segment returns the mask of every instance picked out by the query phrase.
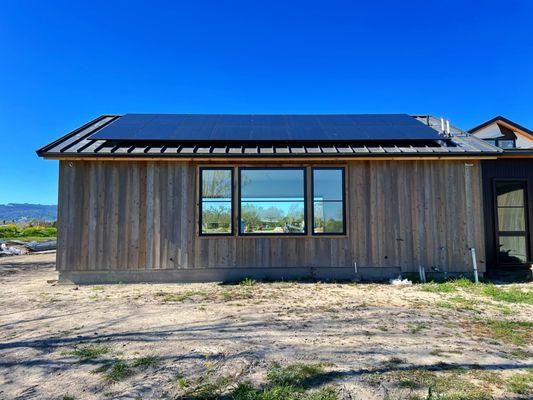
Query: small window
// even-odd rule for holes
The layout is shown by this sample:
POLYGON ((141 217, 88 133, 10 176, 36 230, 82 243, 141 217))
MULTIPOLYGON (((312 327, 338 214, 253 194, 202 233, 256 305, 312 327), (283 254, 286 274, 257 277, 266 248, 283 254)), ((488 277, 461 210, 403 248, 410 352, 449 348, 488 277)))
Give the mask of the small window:
POLYGON ((306 234, 305 217, 306 213, 305 194, 305 169, 301 168, 241 168, 239 180, 240 186, 240 199, 239 206, 240 220, 239 233, 245 235, 271 235, 306 234))
POLYGON ((512 149, 516 147, 515 144, 515 140, 500 140, 502 139, 498 140, 498 147, 502 148, 503 149, 512 149))
POLYGON ((233 185, 233 169, 229 168, 200 168, 200 235, 232 235, 233 231, 232 191, 233 185))
POLYGON ((313 194, 313 234, 345 234, 345 222, 344 185, 344 168, 313 168, 312 172, 313 194))
POLYGON ((492 139, 485 139, 486 142, 494 146, 497 146, 497 141, 492 139))

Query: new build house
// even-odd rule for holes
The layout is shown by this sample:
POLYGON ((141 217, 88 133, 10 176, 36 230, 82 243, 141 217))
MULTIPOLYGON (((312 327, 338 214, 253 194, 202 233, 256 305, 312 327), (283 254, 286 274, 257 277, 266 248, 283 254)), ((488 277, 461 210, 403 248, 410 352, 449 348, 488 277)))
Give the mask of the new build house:
POLYGON ((512 154, 493 143, 445 125, 431 116, 411 116, 403 114, 360 115, 194 115, 126 114, 125 116, 103 115, 37 151, 45 159, 60 160, 57 268, 62 282, 184 282, 260 278, 379 279, 419 270, 420 265, 430 274, 465 274, 473 271, 472 248, 476 249, 479 274, 503 268, 528 268, 531 261, 532 185, 533 150, 512 154))

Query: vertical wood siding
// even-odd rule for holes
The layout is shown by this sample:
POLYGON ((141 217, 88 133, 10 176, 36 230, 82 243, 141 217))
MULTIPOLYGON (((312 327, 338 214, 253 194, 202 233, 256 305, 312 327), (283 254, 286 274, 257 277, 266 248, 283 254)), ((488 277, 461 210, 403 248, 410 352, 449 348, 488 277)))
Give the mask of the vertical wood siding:
POLYGON ((414 272, 421 265, 451 272, 471 270, 469 247, 476 247, 479 255, 484 253, 480 162, 448 161, 354 161, 346 164, 346 199, 347 235, 326 237, 197 237, 197 206, 198 198, 197 165, 189 162, 168 162, 60 161, 58 270, 69 271, 210 268, 327 267, 353 267, 355 261, 359 267, 391 267, 414 272))

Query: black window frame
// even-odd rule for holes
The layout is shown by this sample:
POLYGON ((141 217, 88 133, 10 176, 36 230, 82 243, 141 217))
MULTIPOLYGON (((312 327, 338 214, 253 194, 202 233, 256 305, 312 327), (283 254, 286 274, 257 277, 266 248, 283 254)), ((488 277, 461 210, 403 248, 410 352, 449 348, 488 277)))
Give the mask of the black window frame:
POLYGON ((496 264, 502 266, 527 265, 531 260, 531 251, 529 238, 530 232, 528 213, 529 208, 528 189, 528 178, 494 178, 492 183, 493 189, 493 204, 495 247, 495 256, 496 264), (524 216, 525 220, 524 231, 499 231, 499 220, 498 211, 499 207, 497 201, 497 182, 519 182, 523 183, 524 197, 524 216), (499 256, 500 242, 500 236, 505 237, 521 236, 524 237, 526 246, 526 261, 522 263, 502 262, 499 256))
POLYGON ((199 167, 199 193, 198 210, 199 214, 198 223, 199 236, 224 237, 235 236, 235 221, 234 214, 235 216, 234 206, 235 190, 234 167, 210 167, 206 166, 204 167, 199 167), (203 233, 202 229, 203 215, 203 170, 222 170, 231 172, 231 202, 230 200, 231 208, 230 213, 231 229, 229 233, 203 233))
MULTIPOLYGON (((311 169, 311 204, 311 232, 313 236, 345 236, 347 233, 346 202, 346 187, 345 183, 346 169, 344 166, 320 166, 316 167, 312 166, 311 169), (314 209, 315 202, 314 185, 314 174, 315 170, 341 170, 342 174, 342 212, 343 232, 315 232, 314 229, 315 216, 314 209)), ((339 202, 337 200, 331 202, 339 202)))
POLYGON ((238 190, 237 199, 238 204, 237 209, 238 214, 237 223, 237 235, 243 237, 269 237, 273 236, 280 237, 286 237, 297 236, 299 237, 308 235, 308 219, 307 221, 308 210, 307 175, 307 167, 270 166, 262 167, 251 167, 245 166, 243 167, 238 167, 238 177, 237 186, 238 190), (292 233, 247 233, 241 231, 242 224, 241 221, 241 212, 242 204, 241 195, 242 171, 245 170, 299 170, 303 171, 303 190, 304 212, 304 231, 300 233, 290 232, 292 233))

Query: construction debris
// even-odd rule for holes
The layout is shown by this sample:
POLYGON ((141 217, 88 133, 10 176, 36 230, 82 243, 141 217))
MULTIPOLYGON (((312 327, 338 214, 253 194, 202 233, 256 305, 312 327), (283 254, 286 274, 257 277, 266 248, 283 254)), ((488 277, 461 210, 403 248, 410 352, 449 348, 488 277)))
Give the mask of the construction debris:
POLYGON ((39 252, 44 251, 55 250, 57 247, 57 242, 58 241, 54 240, 53 241, 41 242, 36 242, 36 241, 28 243, 24 245, 25 248, 32 252, 39 252))
POLYGON ((402 279, 401 274, 398 278, 390 280, 390 284, 395 285, 411 285, 414 283, 408 279, 402 279))
POLYGON ((4 243, 1 243, 0 246, 0 256, 6 256, 19 255, 23 254, 23 251, 13 246, 9 247, 4 243))

